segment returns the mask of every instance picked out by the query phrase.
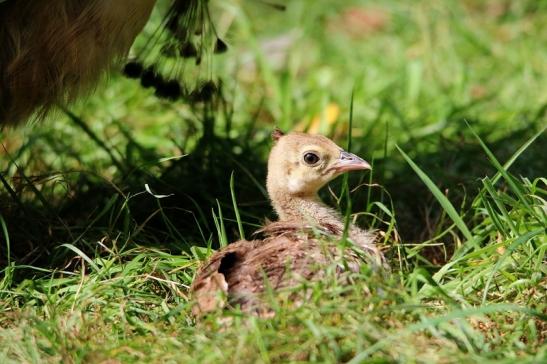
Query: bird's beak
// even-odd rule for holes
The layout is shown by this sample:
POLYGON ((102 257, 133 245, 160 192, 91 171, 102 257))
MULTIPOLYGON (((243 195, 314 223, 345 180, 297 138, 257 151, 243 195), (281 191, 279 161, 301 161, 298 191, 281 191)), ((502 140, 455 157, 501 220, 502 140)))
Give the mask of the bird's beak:
POLYGON ((342 151, 339 158, 335 162, 332 168, 336 173, 341 173, 355 170, 359 170, 372 169, 369 163, 354 154, 344 151, 342 151))

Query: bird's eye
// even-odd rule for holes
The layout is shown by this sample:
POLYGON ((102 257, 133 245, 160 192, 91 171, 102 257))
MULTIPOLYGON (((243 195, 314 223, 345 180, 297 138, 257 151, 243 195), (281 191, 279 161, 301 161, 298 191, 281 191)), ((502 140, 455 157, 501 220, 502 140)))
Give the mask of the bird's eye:
POLYGON ((317 163, 319 160, 320 159, 318 155, 314 153, 310 152, 308 152, 304 154, 304 159, 305 163, 309 165, 313 165, 317 163))

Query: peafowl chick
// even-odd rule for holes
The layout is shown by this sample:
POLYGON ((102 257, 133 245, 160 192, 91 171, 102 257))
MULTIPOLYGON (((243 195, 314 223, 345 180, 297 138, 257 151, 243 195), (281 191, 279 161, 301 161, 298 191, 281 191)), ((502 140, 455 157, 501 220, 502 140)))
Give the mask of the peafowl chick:
MULTIPOLYGON (((273 207, 278 216, 278 221, 268 223, 258 231, 264 238, 250 241, 244 240, 233 243, 213 254, 198 271, 191 288, 191 292, 196 302, 192 313, 197 316, 227 306, 240 306, 242 311, 263 314, 268 311, 259 297, 267 284, 274 290, 296 286, 300 282, 320 279, 323 275, 325 266, 341 252, 337 243, 345 232, 343 218, 337 211, 325 205, 318 197, 318 191, 329 182, 345 172, 370 169, 370 165, 359 157, 344 150, 324 136, 293 132, 286 135, 276 129, 272 135, 274 145, 270 153, 268 163, 267 190, 273 207)), ((362 255, 374 267, 385 266, 384 256, 375 245, 375 235, 350 223, 348 230, 348 239, 364 254, 360 255, 350 252, 345 254, 348 269, 357 270, 363 262, 362 255)))

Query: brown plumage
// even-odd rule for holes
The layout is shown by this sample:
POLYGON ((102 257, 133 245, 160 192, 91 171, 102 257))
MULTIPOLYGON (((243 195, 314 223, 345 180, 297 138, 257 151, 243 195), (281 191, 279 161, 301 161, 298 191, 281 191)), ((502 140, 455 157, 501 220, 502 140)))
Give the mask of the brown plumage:
MULTIPOLYGON (((124 61, 136 37, 149 19, 157 0, 54 0, 40 1, 18 0, 0 0, 0 128, 16 125, 32 117, 42 119, 56 106, 64 107, 93 90, 103 75, 118 66, 124 61)), ((156 96, 175 101, 183 96, 187 101, 196 103, 210 100, 217 90, 210 87, 214 84, 211 80, 188 94, 181 83, 181 72, 172 73, 173 67, 162 67, 164 57, 174 60, 195 57, 198 65, 206 49, 213 48, 209 38, 215 37, 214 53, 221 53, 227 51, 227 46, 218 36, 209 16, 209 0, 171 0, 161 27, 154 31, 133 59, 125 64, 122 71, 127 77, 138 79, 143 87, 154 87, 156 96)))
MULTIPOLYGON (((330 262, 342 258, 349 269, 356 270, 363 261, 361 255, 348 248, 342 257, 337 242, 343 236, 344 224, 340 215, 320 201, 317 194, 321 187, 344 172, 371 168, 367 162, 353 154, 347 153, 326 137, 299 133, 284 134, 276 130, 273 134, 275 144, 270 154, 268 165, 267 187, 270 198, 279 220, 268 224, 257 232, 266 238, 249 241, 243 240, 236 242, 213 254, 199 270, 191 288, 196 303, 192 312, 198 316, 227 305, 240 305, 243 311, 262 314, 268 311, 259 298, 267 283, 273 290, 294 286, 303 281, 316 280, 323 276, 325 266, 330 262)), ((374 246, 375 235, 351 224, 347 232, 349 238, 370 264, 380 266, 384 264, 383 254, 374 246)))
POLYGON ((149 17, 156 0, 51 0, 45 1, 5 0, 0 2, 0 127, 24 121, 36 112, 42 116, 55 105, 73 101, 79 96, 94 87, 102 75, 120 58, 124 58, 138 33, 142 30, 149 17))

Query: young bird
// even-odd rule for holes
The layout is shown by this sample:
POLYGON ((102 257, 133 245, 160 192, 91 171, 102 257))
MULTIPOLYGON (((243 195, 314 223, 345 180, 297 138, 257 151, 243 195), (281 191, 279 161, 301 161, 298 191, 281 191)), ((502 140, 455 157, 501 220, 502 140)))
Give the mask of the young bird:
MULTIPOLYGON (((332 257, 340 254, 337 244, 332 243, 332 236, 338 241, 344 233, 344 224, 339 213, 322 203, 317 194, 323 186, 341 174, 349 171, 371 169, 370 165, 358 156, 348 153, 324 136, 292 132, 286 135, 276 129, 272 135, 275 144, 270 153, 268 164, 267 189, 273 206, 280 220, 268 224, 258 231, 267 237, 262 240, 243 240, 233 243, 217 252, 200 268, 190 290, 197 303, 193 308, 193 314, 198 316, 229 304, 239 305, 242 311, 263 314, 268 312, 260 303, 259 295, 264 291, 265 281, 273 290, 294 286, 303 281, 320 279, 324 272, 321 268, 327 265, 332 257), (326 251, 324 239, 318 238, 318 233, 331 237, 326 251)), ((382 266, 384 262, 383 254, 374 246, 375 235, 350 224, 348 231, 348 238, 364 252, 367 259, 373 266, 382 266)), ((354 253, 348 253, 346 257, 349 269, 357 270, 362 260, 354 253)))

